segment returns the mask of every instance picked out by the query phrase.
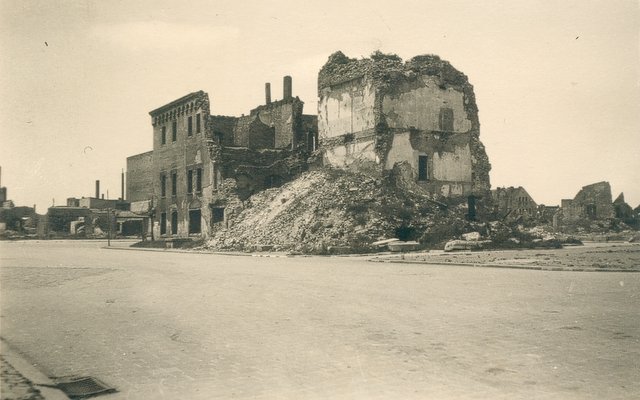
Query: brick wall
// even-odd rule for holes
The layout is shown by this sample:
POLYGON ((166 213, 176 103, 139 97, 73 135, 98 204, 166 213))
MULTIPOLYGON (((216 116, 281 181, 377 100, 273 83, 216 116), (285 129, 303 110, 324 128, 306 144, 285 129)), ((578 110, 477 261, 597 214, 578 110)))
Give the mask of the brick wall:
POLYGON ((126 189, 126 199, 129 201, 136 201, 147 200, 151 198, 153 193, 153 181, 152 177, 153 165, 153 151, 148 152, 132 156, 127 158, 126 189))

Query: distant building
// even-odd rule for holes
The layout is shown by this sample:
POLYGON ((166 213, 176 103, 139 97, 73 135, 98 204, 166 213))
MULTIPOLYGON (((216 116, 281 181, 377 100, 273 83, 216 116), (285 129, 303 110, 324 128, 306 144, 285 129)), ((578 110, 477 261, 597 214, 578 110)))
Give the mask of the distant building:
POLYGON ((16 233, 14 234, 22 235, 31 233, 35 233, 38 221, 37 215, 34 207, 20 206, 16 207, 13 201, 7 198, 7 187, 0 187, 0 234, 5 234, 7 230, 16 233))
POLYGON ((520 217, 529 218, 537 217, 538 207, 536 203, 533 199, 523 187, 506 187, 504 188, 498 188, 491 190, 492 200, 496 211, 499 217, 503 219, 516 219, 520 217))

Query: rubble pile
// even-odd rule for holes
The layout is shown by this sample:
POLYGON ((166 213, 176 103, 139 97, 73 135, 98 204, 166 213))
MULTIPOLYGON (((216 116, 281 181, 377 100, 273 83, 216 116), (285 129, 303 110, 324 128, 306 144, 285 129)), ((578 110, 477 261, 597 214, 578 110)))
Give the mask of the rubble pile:
MULTIPOLYGON (((450 210, 440 210, 443 204, 439 204, 410 189, 399 180, 387 179, 377 179, 359 173, 335 169, 322 169, 302 174, 299 178, 280 187, 265 190, 252 196, 229 217, 228 226, 216 230, 207 244, 208 249, 246 251, 260 250, 291 251, 315 254, 327 254, 341 252, 355 253, 374 250, 373 242, 383 239, 403 236, 403 240, 425 239, 424 231, 437 224, 452 225, 453 214, 450 210)), ((464 218, 459 216, 459 223, 454 225, 464 229, 464 218)))

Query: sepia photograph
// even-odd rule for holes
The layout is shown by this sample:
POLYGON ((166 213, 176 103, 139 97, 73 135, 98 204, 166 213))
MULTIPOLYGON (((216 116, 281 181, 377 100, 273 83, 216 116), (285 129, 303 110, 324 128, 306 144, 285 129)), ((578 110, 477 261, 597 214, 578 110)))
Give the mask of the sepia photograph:
POLYGON ((0 400, 274 399, 546 399, 640 399, 640 2, 636 0, 368 0, 245 0, 136 0, 0 0, 0 400))

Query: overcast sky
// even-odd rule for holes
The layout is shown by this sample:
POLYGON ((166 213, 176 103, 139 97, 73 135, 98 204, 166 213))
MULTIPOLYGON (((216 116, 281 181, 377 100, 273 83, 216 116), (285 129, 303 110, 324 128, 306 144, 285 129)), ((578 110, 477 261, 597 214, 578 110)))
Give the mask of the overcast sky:
POLYGON ((15 205, 37 205, 40 214, 53 203, 64 206, 67 197, 94 196, 94 180, 100 179, 110 198, 120 197, 120 174, 129 156, 152 149, 149 111, 195 90, 209 92, 213 114, 240 116, 264 101, 264 82, 272 82, 272 98, 282 98, 282 75, 293 76, 293 92, 305 102, 305 113, 317 113, 317 73, 330 54, 339 49, 352 58, 367 56, 376 50, 393 53, 407 59, 419 54, 437 54, 467 75, 475 88, 483 141, 492 165, 491 186, 524 186, 537 202, 555 206, 563 198, 573 198, 582 186, 604 180, 611 182, 614 197, 623 191, 633 208, 640 203, 640 10, 638 1, 473 1, 272 1, 17 1, 0 0, 0 163, 3 183, 15 205))

